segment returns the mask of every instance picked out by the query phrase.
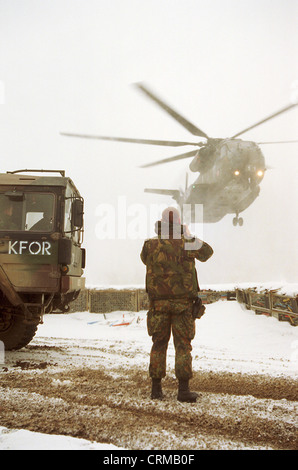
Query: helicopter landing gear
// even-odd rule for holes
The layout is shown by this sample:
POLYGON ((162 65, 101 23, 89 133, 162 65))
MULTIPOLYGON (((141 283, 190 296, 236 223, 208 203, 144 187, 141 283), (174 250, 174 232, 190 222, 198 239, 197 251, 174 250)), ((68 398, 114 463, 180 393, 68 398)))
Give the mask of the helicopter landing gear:
POLYGON ((236 214, 236 215, 233 219, 233 225, 235 226, 240 225, 238 226, 243 226, 243 219, 242 217, 238 217, 238 214, 236 214))

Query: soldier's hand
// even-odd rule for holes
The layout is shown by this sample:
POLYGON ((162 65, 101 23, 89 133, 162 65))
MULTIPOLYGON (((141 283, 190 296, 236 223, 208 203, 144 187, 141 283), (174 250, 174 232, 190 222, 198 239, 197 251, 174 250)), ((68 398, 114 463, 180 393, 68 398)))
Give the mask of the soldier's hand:
POLYGON ((192 238, 192 235, 191 234, 188 226, 184 224, 183 227, 183 232, 184 236, 188 238, 192 238))

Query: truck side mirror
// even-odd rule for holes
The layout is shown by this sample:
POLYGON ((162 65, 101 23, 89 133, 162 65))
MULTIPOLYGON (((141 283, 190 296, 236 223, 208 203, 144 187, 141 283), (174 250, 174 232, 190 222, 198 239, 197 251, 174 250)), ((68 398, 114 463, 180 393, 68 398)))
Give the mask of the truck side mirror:
POLYGON ((84 204, 82 199, 75 199, 72 204, 72 223, 74 227, 81 228, 83 227, 83 220, 84 208, 84 204))

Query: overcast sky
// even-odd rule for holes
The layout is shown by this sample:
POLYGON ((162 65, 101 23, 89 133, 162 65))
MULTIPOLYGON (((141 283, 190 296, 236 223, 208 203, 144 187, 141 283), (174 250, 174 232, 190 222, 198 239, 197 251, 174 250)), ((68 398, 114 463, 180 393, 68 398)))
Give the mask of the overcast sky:
MULTIPOLYGON (((138 256, 144 240, 99 239, 98 232, 103 204, 113 206, 117 218, 123 216, 123 200, 130 209, 137 203, 149 208, 153 204, 172 204, 170 199, 144 193, 144 187, 177 189, 184 186, 189 162, 185 160, 149 169, 140 169, 138 165, 180 153, 170 148, 62 137, 59 132, 71 132, 129 137, 178 140, 193 140, 187 131, 130 84, 143 81, 177 110, 212 137, 229 137, 297 99, 298 91, 297 55, 298 3, 294 0, 0 0, 0 112, 1 172, 21 168, 65 169, 85 199, 85 246, 87 250, 87 285, 134 285, 144 283, 145 269, 138 256)), ((298 144, 261 146, 267 163, 271 168, 262 182, 260 197, 243 213, 244 227, 233 227, 231 214, 220 222, 203 226, 204 237, 214 248, 214 255, 208 263, 197 265, 201 284, 249 282, 297 282, 298 250, 297 246, 298 144)), ((288 140, 298 139, 298 107, 244 134, 241 138, 257 141, 288 140)), ((132 221, 128 210, 127 223, 132 221)))

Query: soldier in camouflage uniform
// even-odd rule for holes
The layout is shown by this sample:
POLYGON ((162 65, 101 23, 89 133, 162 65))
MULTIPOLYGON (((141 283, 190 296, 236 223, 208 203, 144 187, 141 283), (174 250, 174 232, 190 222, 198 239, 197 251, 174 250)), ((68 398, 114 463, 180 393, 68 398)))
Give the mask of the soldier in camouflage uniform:
POLYGON ((147 317, 147 323, 148 333, 152 338, 153 343, 150 355, 149 373, 152 379, 152 398, 162 399, 161 379, 166 376, 166 357, 168 344, 172 330, 175 349, 175 373, 179 382, 178 401, 195 402, 198 395, 189 391, 189 380, 192 376, 191 342, 195 335, 195 319, 193 315, 193 304, 198 295, 199 288, 195 266, 195 259, 205 262, 212 256, 213 250, 207 243, 190 236, 186 227, 181 225, 179 211, 174 208, 168 208, 163 212, 161 221, 157 222, 155 230, 158 236, 145 241, 141 254, 141 258, 146 267, 146 290, 149 296, 150 306, 147 317))

